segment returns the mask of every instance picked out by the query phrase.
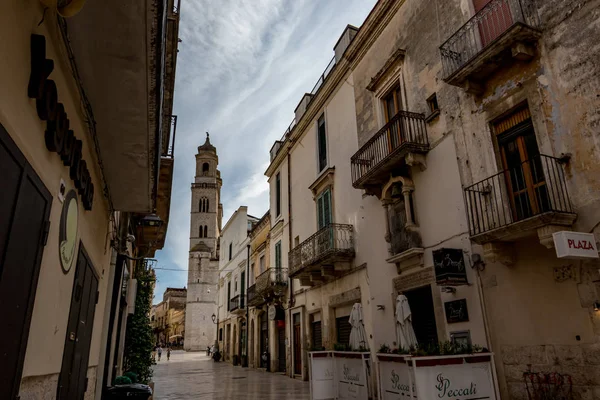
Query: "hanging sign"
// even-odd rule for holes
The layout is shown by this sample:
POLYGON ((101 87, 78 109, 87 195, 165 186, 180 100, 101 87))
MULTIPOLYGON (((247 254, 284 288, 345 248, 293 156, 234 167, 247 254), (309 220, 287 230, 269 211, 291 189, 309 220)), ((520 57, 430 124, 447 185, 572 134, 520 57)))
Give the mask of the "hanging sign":
POLYGON ((71 190, 66 194, 63 204, 60 221, 59 238, 59 256, 62 270, 66 275, 71 268, 75 253, 76 242, 78 223, 78 211, 77 196, 75 190, 71 190))
POLYGON ((285 314, 283 309, 282 308, 275 305, 270 305, 268 308, 268 319, 273 321, 280 320, 284 320, 285 318, 285 314))
POLYGON ((70 123, 64 105, 58 101, 57 85, 54 81, 48 78, 54 68, 54 61, 46 58, 46 41, 44 36, 32 34, 31 39, 31 72, 28 87, 28 97, 36 100, 36 108, 38 116, 42 121, 46 121, 45 142, 47 149, 58 154, 61 158, 64 165, 69 167, 69 174, 75 185, 80 196, 85 210, 92 210, 94 190, 90 173, 87 167, 86 161, 82 159, 82 141, 77 139, 70 127, 70 123))
POLYGON ((462 249, 456 249, 442 248, 432 252, 435 269, 436 279, 437 284, 440 285, 452 286, 468 284, 464 258, 462 249))
POLYGON ((586 233, 565 231, 562 231, 553 233, 553 239, 556 251, 557 258, 569 258, 574 259, 597 258, 599 257, 594 234, 590 233, 586 233))
POLYGON ((447 323, 465 322, 469 320, 466 298, 453 301, 445 302, 444 305, 446 316, 447 323))

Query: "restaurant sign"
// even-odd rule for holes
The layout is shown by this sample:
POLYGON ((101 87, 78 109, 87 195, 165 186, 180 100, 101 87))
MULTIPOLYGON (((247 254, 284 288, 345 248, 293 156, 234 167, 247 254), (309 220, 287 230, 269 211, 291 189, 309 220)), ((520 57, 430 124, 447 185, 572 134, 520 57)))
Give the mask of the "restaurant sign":
POLYGON ((449 286, 464 285, 468 284, 464 258, 462 249, 457 249, 444 248, 433 251, 433 257, 437 284, 449 286))
POLYGON ((562 231, 553 233, 553 239, 556 251, 557 258, 581 259, 590 258, 597 258, 599 257, 594 234, 590 233, 586 233, 566 231, 562 231))
POLYGON ((416 398, 416 391, 414 385, 411 381, 410 377, 411 372, 408 365, 403 362, 380 362, 379 371, 380 371, 381 387, 381 392, 382 400, 401 400, 410 399, 411 397, 416 398))
POLYGON ((31 38, 31 70, 28 88, 28 97, 36 100, 36 109, 38 116, 42 121, 46 121, 45 141, 46 147, 49 151, 57 153, 61 158, 64 165, 69 167, 69 174, 80 196, 85 210, 92 210, 94 190, 90 173, 87 167, 86 161, 82 159, 82 141, 77 139, 70 127, 70 122, 64 106, 58 99, 57 85, 54 81, 48 78, 54 68, 54 61, 46 58, 46 40, 44 36, 33 34, 31 38))
POLYGON ((311 359, 310 368, 311 399, 316 400, 327 400, 335 398, 334 371, 334 367, 333 358, 331 352, 311 352, 310 355, 311 359))
POLYGON ((466 400, 496 400, 493 384, 493 379, 491 371, 491 362, 476 362, 453 365, 441 365, 417 367, 414 371, 414 375, 419 399, 431 399, 446 400, 455 399, 466 400))

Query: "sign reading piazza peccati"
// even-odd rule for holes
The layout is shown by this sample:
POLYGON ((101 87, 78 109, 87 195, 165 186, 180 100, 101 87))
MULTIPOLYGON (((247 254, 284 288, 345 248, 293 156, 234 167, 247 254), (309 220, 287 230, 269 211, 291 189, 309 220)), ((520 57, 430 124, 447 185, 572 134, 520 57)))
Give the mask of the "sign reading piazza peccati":
POLYGON ((46 40, 44 36, 32 34, 31 39, 31 70, 28 88, 28 97, 36 100, 36 108, 38 116, 41 120, 46 121, 45 143, 48 150, 59 154, 64 165, 69 167, 69 176, 73 181, 80 196, 85 210, 92 210, 94 188, 86 161, 82 159, 82 141, 77 139, 70 127, 70 123, 63 104, 59 102, 56 83, 48 78, 54 68, 54 61, 46 58, 46 40))

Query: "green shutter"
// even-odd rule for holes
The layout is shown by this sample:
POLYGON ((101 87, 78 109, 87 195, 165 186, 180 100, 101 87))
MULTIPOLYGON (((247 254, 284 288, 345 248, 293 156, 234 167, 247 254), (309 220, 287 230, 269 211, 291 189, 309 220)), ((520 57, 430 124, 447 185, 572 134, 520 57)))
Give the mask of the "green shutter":
POLYGON ((276 268, 280 269, 281 267, 281 242, 279 242, 276 244, 275 251, 275 264, 276 268))
POLYGON ((318 225, 318 229, 319 229, 323 228, 325 224, 324 221, 324 213, 323 199, 324 201, 323 195, 320 195, 317 199, 317 211, 318 225))
POLYGON ((323 206, 324 210, 323 212, 324 216, 323 221, 324 219, 324 226, 328 225, 332 222, 331 207, 331 194, 329 189, 327 189, 323 194, 323 206))

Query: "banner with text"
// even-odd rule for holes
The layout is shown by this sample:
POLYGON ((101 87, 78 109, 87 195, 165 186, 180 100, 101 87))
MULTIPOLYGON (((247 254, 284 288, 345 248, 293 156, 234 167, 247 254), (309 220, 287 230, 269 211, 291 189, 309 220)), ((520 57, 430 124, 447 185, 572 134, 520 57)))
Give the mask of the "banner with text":
POLYGON ((335 356, 334 360, 337 385, 338 399, 362 399, 367 400, 369 395, 366 368, 365 361, 361 358, 353 358, 339 357, 335 356))
POLYGON ((411 372, 407 364, 402 362, 380 361, 379 368, 380 374, 381 396, 382 400, 407 400, 411 398, 416 399, 416 392, 410 376, 411 372), (411 385, 412 387, 412 394, 411 391, 411 385))
POLYGON ((468 362, 463 364, 447 365, 425 366, 419 366, 414 369, 415 385, 417 389, 417 394, 420 399, 438 399, 442 400, 449 399, 472 400, 496 400, 491 369, 491 361, 483 362, 468 362))
POLYGON ((331 353, 318 353, 316 354, 311 354, 310 361, 311 359, 311 374, 310 379, 312 398, 314 400, 327 400, 335 398, 334 369, 333 360, 331 353))

